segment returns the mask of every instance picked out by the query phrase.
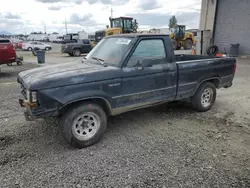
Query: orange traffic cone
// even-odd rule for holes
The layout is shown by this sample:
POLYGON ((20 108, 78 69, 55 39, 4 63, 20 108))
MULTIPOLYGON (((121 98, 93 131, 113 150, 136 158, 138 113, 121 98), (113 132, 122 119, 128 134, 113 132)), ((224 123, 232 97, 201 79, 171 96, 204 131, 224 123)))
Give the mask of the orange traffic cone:
POLYGON ((194 45, 192 48, 192 52, 191 53, 192 55, 196 55, 196 51, 194 45))

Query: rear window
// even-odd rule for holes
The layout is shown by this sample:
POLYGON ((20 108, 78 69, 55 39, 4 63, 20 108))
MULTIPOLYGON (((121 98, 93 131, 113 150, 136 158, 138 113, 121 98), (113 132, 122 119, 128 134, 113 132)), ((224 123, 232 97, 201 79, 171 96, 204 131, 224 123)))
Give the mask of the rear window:
POLYGON ((0 44, 3 43, 11 43, 10 40, 6 39, 0 39, 0 44))

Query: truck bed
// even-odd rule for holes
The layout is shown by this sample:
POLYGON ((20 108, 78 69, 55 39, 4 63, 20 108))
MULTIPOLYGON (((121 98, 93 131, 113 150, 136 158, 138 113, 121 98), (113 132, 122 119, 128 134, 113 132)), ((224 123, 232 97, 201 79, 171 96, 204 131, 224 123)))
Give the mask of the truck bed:
POLYGON ((201 81, 214 79, 214 83, 217 88, 226 87, 230 87, 232 84, 232 80, 233 80, 236 63, 234 58, 227 57, 225 58, 209 56, 197 55, 176 55, 175 57, 177 62, 178 76, 177 75, 178 80, 177 99, 187 98, 193 96, 201 81))

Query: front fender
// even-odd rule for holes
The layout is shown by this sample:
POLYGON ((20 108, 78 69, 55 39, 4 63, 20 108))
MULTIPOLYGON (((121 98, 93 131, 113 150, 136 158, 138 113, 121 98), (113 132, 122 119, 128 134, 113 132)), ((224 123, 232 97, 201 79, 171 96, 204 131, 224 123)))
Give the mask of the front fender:
POLYGON ((59 110, 65 106, 74 102, 80 101, 88 99, 103 99, 111 109, 112 109, 114 105, 113 104, 112 97, 103 91, 99 90, 89 90, 87 91, 78 89, 78 90, 73 89, 75 88, 70 89, 66 89, 62 90, 61 88, 51 88, 53 89, 48 89, 40 91, 39 90, 38 97, 39 101, 43 108, 50 109, 55 109, 59 110))

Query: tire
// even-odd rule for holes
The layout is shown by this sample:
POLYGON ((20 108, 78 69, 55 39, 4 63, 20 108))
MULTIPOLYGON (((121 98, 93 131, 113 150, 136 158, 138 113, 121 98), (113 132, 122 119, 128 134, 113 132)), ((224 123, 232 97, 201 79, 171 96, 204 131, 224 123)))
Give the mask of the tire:
POLYGON ((49 47, 47 47, 46 46, 45 51, 49 51, 49 47))
POLYGON ((73 50, 73 54, 75 57, 79 57, 81 54, 81 53, 80 49, 75 49, 73 50))
POLYGON ((61 124, 62 134, 66 142, 76 148, 82 148, 90 146, 98 142, 102 137, 106 129, 107 121, 107 117, 104 111, 99 105, 92 103, 86 103, 81 105, 70 108, 63 116, 60 123, 61 124), (84 121, 83 120, 82 122, 83 118, 85 118, 84 121), (92 124, 89 123, 92 122, 92 124), (85 123, 84 125, 82 124, 85 123))
POLYGON ((186 39, 184 42, 184 50, 188 50, 192 49, 193 43, 194 42, 190 39, 186 39))
POLYGON ((31 51, 32 51, 32 48, 30 47, 26 50, 31 51))
POLYGON ((68 53, 69 56, 73 56, 73 53, 68 53))
POLYGON ((18 61, 17 64, 19 66, 23 65, 23 62, 22 61, 18 61))
POLYGON ((9 66, 12 66, 12 63, 8 63, 5 65, 9 66))
POLYGON ((212 55, 214 56, 218 53, 219 49, 218 51, 218 46, 214 45, 212 45, 208 47, 207 51, 207 55, 212 55))
POLYGON ((191 100, 192 106, 196 111, 200 112, 204 112, 210 110, 214 103, 216 99, 216 88, 214 84, 210 82, 205 82, 200 85, 195 94, 192 98, 191 100))

